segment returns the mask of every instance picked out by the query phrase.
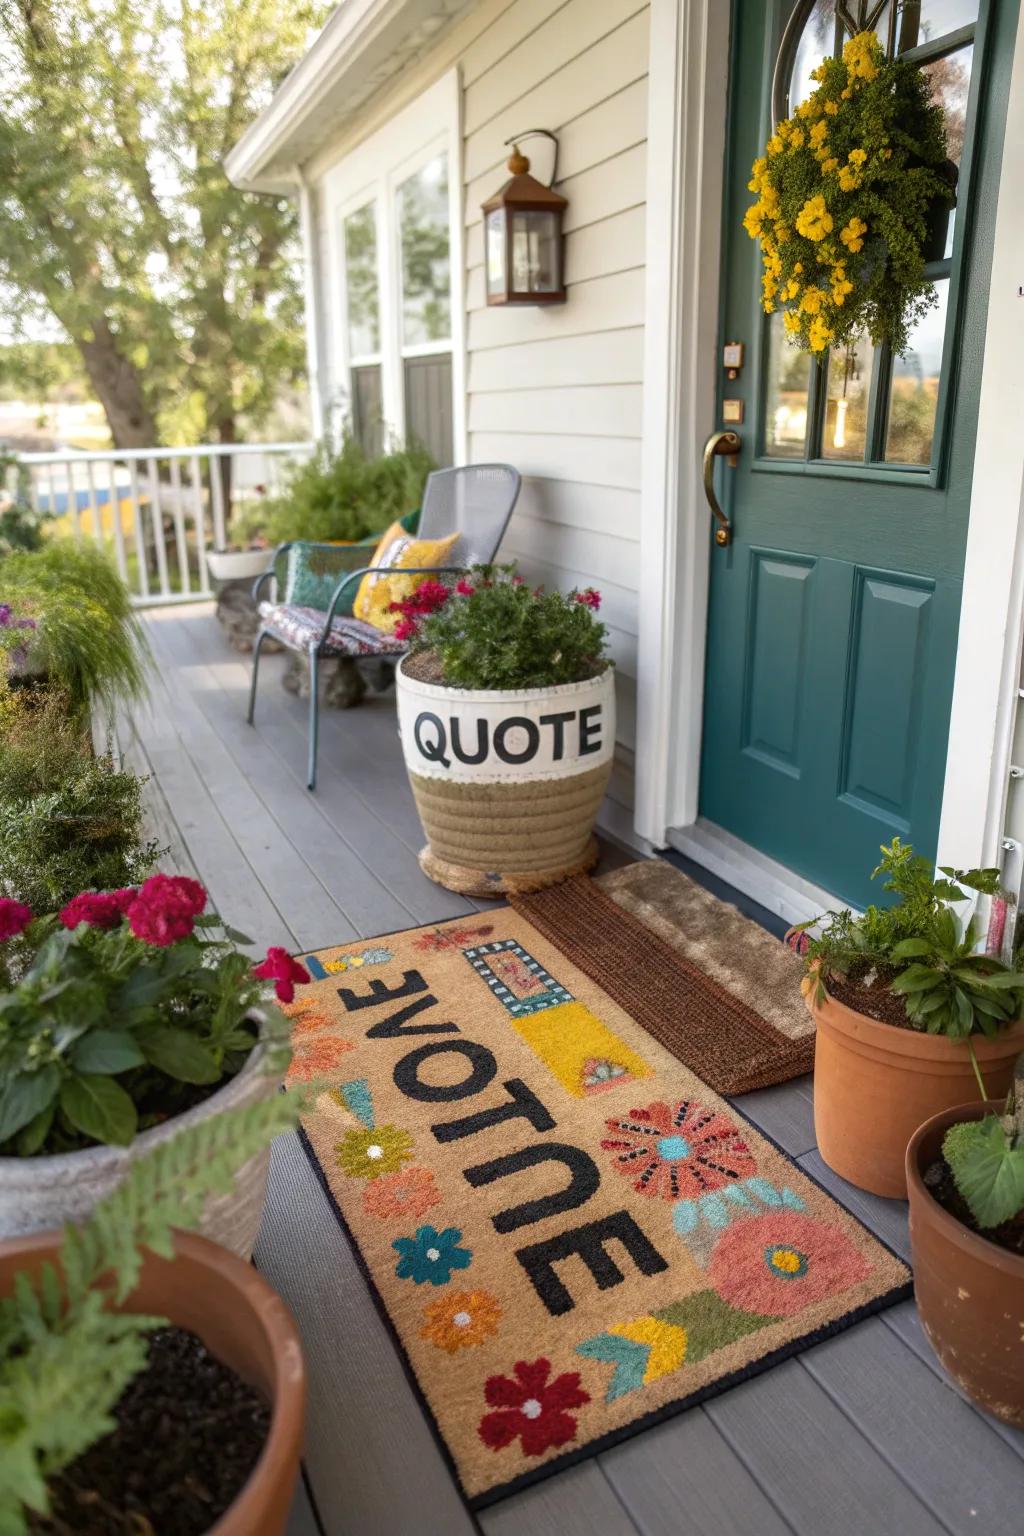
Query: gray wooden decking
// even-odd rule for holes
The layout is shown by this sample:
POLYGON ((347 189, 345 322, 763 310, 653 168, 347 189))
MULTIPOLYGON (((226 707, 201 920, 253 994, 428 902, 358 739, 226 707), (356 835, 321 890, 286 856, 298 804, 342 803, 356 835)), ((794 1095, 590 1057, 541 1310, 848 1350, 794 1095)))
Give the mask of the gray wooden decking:
MULTIPOLYGON (((294 1137, 277 1143, 256 1262, 292 1306, 304 1337, 311 1380, 305 1473, 315 1508, 301 1489, 289 1536, 466 1536, 477 1528, 496 1536, 873 1536, 1021 1530, 1024 1436, 985 1418, 957 1394, 935 1360, 907 1301, 713 1400, 502 1503, 475 1521, 466 1513, 341 1231, 294 1137)), ((151 611, 145 616, 157 665, 150 704, 117 724, 128 764, 152 776, 146 795, 157 836, 172 846, 171 862, 203 879, 218 909, 262 948, 275 942, 300 951, 461 914, 471 904, 431 884, 415 863, 422 837, 396 742, 392 698, 379 696, 353 712, 322 714, 320 786, 314 797, 304 789, 306 707, 280 688, 281 657, 264 660, 255 731, 243 723, 248 663, 227 648, 208 604, 151 611)), ((742 1097, 738 1106, 900 1253, 908 1255, 906 1207, 862 1194, 829 1173, 815 1150, 810 1085, 807 1080, 742 1097)))

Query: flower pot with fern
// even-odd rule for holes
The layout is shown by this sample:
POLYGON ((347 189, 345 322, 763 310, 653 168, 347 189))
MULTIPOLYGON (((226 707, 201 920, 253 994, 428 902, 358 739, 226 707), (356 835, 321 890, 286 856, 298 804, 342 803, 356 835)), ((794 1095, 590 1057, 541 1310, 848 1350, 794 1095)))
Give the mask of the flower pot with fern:
POLYGON ((394 633, 411 644, 396 677, 399 723, 406 766, 428 842, 419 859, 426 874, 449 889, 477 896, 539 889, 591 868, 598 855, 593 830, 611 772, 615 737, 614 669, 606 653, 606 629, 596 616, 601 596, 591 588, 564 593, 529 588, 511 567, 476 566, 453 586, 431 580, 391 606, 401 613, 394 633))
MULTIPOLYGON (((233 946, 245 937, 222 928, 215 914, 205 912, 206 892, 196 881, 157 873, 137 888, 79 894, 57 915, 35 918, 25 903, 0 898, 0 1098, 0 1238, 26 1234, 82 1217, 124 1178, 135 1161, 177 1133, 229 1109, 259 1103, 275 1094, 288 1061, 288 1023, 266 996, 268 980, 285 1001, 308 974, 282 951, 273 950, 258 967, 233 946)), ((261 1152, 240 1170, 230 1195, 208 1205, 202 1232, 248 1258, 259 1225, 266 1184, 267 1156, 261 1152)))
POLYGON ((905 1152, 911 1136, 924 1121, 975 1094, 982 1100, 1006 1095, 1017 1055, 1024 1047, 1024 975, 1012 971, 994 956, 976 953, 978 926, 974 916, 965 922, 957 911, 972 894, 997 896, 1000 876, 996 869, 938 870, 895 838, 874 872, 895 899, 887 906, 870 905, 860 917, 845 909, 801 925, 800 932, 824 924, 819 936, 806 942, 804 993, 817 1026, 814 1083, 815 1130, 819 1151, 827 1164, 849 1182, 886 1198, 906 1198, 905 1152))
POLYGON ((942 1111, 920 1127, 908 1146, 906 1164, 915 1293, 924 1331, 940 1359, 958 1385, 985 1410, 1020 1428, 1024 1428, 1024 1372, 1021 1368, 1021 1299, 1024 1295, 1024 1056, 1018 1059, 1013 1086, 1006 1101, 966 1104, 942 1111))
POLYGON ((304 1415, 305 1379, 300 1339, 287 1307, 250 1265, 209 1240, 179 1229, 196 1226, 210 1197, 230 1194, 237 1169, 264 1152, 273 1135, 293 1127, 300 1107, 295 1095, 275 1095, 274 1099, 191 1125, 134 1164, 125 1180, 98 1205, 82 1225, 0 1243, 0 1530, 11 1536, 47 1531, 102 1532, 107 1536, 173 1530, 180 1536, 282 1536, 298 1472, 304 1415))

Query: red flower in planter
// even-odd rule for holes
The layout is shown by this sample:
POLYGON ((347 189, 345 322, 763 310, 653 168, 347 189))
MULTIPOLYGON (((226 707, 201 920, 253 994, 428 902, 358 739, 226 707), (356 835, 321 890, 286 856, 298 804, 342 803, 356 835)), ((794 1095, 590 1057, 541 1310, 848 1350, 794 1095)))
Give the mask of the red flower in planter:
POLYGON ((31 909, 24 904, 10 898, 0 898, 0 943, 18 935, 27 927, 33 916, 31 909))
POLYGON ((292 958, 284 948, 277 946, 270 946, 264 961, 253 967, 252 973, 257 979, 274 981, 276 994, 279 1000, 284 1003, 291 1003, 295 995, 295 983, 304 984, 310 981, 310 975, 306 968, 292 958))
POLYGON ((207 897, 206 889, 198 882, 183 876, 169 876, 159 873, 145 881, 126 908, 126 914, 133 934, 144 942, 160 947, 167 947, 189 936, 193 931, 195 919, 205 908, 207 897))
POLYGON ((417 626, 411 618, 401 618, 396 622, 393 632, 394 638, 401 642, 411 641, 417 634, 417 626))
POLYGON ((110 892, 82 892, 72 899, 59 913, 59 919, 65 928, 72 929, 83 923, 91 927, 109 929, 119 925, 128 909, 138 897, 138 891, 132 887, 110 892))
POLYGON ((601 595, 596 589, 592 587, 587 588, 576 592, 573 595, 575 601, 596 611, 601 607, 601 595))
POLYGON ((484 1414, 477 1430, 484 1443, 494 1450, 504 1449, 519 1438, 524 1455, 539 1456, 548 1449, 566 1444, 576 1437, 577 1421, 567 1410, 580 1407, 590 1401, 589 1394, 580 1388, 580 1374, 575 1372, 561 1374, 550 1382, 551 1364, 547 1359, 541 1358, 531 1363, 520 1361, 513 1366, 515 1379, 492 1375, 485 1384, 485 1399, 494 1411, 484 1414))
POLYGON ((466 577, 461 577, 457 582, 455 588, 456 593, 463 596, 472 596, 476 588, 466 577))

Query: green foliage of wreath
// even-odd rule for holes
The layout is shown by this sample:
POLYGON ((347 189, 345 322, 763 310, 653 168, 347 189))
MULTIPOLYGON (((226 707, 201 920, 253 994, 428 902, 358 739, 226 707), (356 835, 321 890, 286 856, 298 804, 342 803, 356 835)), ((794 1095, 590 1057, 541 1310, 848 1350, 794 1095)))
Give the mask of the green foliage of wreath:
POLYGON ((887 60, 874 32, 862 32, 846 43, 841 58, 827 58, 812 75, 818 86, 791 118, 780 123, 753 167, 749 187, 758 197, 744 217, 744 228, 762 245, 764 310, 782 309, 786 331, 803 349, 819 355, 866 329, 874 343, 888 342, 896 353, 906 352, 909 330, 935 302, 935 287, 925 276, 925 249, 936 204, 952 202, 943 109, 929 98, 928 84, 920 69, 902 59, 887 60))

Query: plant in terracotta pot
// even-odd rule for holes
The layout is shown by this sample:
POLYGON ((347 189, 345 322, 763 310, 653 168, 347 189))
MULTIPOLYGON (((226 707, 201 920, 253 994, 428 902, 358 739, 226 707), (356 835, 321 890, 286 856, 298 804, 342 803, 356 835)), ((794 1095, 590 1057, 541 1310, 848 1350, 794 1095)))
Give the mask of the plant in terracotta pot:
POLYGON ((539 889, 592 867, 598 855, 592 829, 611 774, 615 735, 614 672, 606 651, 606 627, 595 617, 601 598, 593 588, 566 593, 528 588, 511 565, 474 567, 451 588, 438 581, 425 582, 409 599, 392 605, 402 613, 394 633, 411 645, 397 673, 399 724, 407 770, 428 840, 419 862, 429 876, 450 889, 480 895, 539 889))
POLYGON ((1014 1084, 1004 1106, 989 1104, 965 1105, 939 1113, 918 1129, 907 1150, 907 1177, 916 1296, 923 1326, 941 1361, 960 1386, 986 1410, 1019 1427, 1024 1427, 1024 1372, 1021 1368, 1021 1299, 1024 1294, 1024 1058, 1017 1060, 1014 1084))
POLYGON ((283 1531, 298 1468, 304 1407, 304 1378, 300 1342, 293 1322, 280 1299, 250 1266, 206 1239, 171 1229, 194 1225, 211 1194, 230 1190, 235 1170, 295 1122, 300 1105, 291 1093, 195 1124, 135 1163, 123 1183, 96 1206, 85 1224, 0 1244, 0 1530, 7 1536, 52 1532, 67 1536, 133 1536, 158 1531, 184 1536, 277 1536, 283 1531))
POLYGON ((923 1121, 977 1092, 982 1099, 1006 1094, 1017 1054, 1024 1046, 1024 975, 1009 970, 995 956, 975 953, 979 930, 974 916, 965 923, 956 910, 973 893, 995 895, 1000 887, 998 870, 942 868, 937 876, 929 863, 895 838, 874 872, 896 899, 888 906, 872 905, 858 918, 846 909, 800 926, 802 932, 824 921, 821 935, 807 942, 804 990, 817 1026, 814 1087, 816 1136, 822 1157, 838 1174, 862 1188, 891 1198, 906 1198, 905 1151, 911 1135, 923 1121))
MULTIPOLYGON (((34 919, 28 906, 5 897, 0 903, 0 1237, 25 1234, 81 1217, 123 1178, 132 1161, 185 1126, 274 1095, 288 1060, 288 1021, 265 999, 269 980, 285 1002, 309 975, 282 951, 273 950, 259 967, 233 947, 243 936, 222 928, 216 915, 206 912, 206 892, 197 881, 157 873, 137 888, 79 894, 58 914, 34 919)), ((240 1172, 230 1197, 210 1205, 202 1230, 247 1257, 258 1226, 265 1188, 266 1154, 260 1154, 240 1172)))

